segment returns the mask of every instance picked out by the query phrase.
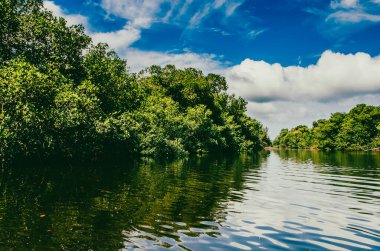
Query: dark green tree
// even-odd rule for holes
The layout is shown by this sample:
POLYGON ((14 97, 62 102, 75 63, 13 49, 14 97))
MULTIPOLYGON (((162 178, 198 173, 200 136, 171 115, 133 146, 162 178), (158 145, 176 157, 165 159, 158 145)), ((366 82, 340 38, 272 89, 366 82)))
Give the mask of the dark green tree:
POLYGON ((179 69, 172 65, 164 67, 152 66, 138 74, 129 74, 126 62, 104 44, 91 45, 91 39, 85 34, 83 26, 68 26, 65 20, 44 9, 42 1, 34 0, 13 1, 5 0, 0 7, 1 34, 0 43, 0 102, 1 106, 0 121, 0 155, 9 157, 22 155, 31 157, 62 156, 95 156, 107 153, 138 154, 146 155, 169 156, 211 152, 232 152, 258 150, 270 144, 266 128, 259 122, 245 115, 247 102, 227 93, 227 83, 224 77, 213 74, 204 75, 202 71, 193 68, 179 69))

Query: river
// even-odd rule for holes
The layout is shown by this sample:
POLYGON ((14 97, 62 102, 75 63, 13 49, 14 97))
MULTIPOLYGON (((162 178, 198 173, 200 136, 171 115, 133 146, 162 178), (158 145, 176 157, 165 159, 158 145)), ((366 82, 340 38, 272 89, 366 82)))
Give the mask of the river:
POLYGON ((10 166, 2 165, 0 176, 0 250, 162 250, 166 249, 179 250, 380 250, 380 153, 360 152, 346 153, 342 152, 328 153, 308 151, 273 151, 256 154, 195 158, 172 161, 162 161, 146 159, 136 160, 103 161, 99 163, 77 164, 60 162, 46 164, 24 163, 10 166))

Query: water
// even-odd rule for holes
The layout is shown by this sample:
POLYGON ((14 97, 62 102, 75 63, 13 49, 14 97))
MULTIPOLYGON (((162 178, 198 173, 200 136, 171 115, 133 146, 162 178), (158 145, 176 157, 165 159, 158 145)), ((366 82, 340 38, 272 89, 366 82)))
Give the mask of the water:
POLYGON ((152 160, 105 162, 96 164, 78 165, 59 163, 40 165, 29 163, 3 167, 0 173, 0 250, 161 250, 165 249, 182 250, 380 250, 380 153, 328 153, 304 151, 281 151, 276 152, 226 157, 210 157, 169 162, 152 160))

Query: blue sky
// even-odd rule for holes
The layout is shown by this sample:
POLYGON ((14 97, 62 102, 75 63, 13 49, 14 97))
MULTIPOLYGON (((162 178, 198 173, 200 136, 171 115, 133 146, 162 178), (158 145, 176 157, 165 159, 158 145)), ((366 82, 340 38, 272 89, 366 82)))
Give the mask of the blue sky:
POLYGON ((379 105, 380 79, 380 0, 232 0, 92 0, 81 1, 55 0, 45 2, 45 6, 55 14, 66 18, 70 24, 82 23, 95 42, 106 42, 128 61, 131 71, 136 71, 152 64, 165 64, 172 63, 182 67, 196 67, 208 72, 212 71, 226 76, 232 92, 249 100, 248 113, 260 119, 269 127, 272 137, 282 128, 296 125, 300 123, 310 125, 313 120, 323 117, 328 117, 331 112, 346 111, 358 102, 379 105))

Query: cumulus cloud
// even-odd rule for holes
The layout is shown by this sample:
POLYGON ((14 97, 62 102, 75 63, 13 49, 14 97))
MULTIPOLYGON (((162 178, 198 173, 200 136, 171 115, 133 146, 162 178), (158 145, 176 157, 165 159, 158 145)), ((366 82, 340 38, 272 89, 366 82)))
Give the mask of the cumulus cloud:
POLYGON ((68 26, 82 24, 85 28, 89 29, 89 25, 88 18, 85 16, 78 14, 67 14, 61 7, 57 5, 52 1, 44 1, 44 6, 47 10, 51 11, 54 15, 66 19, 68 26))
POLYGON ((231 91, 251 101, 260 102, 266 102, 278 100, 298 101, 306 100, 323 101, 355 96, 363 94, 380 93, 380 57, 372 57, 365 53, 348 54, 348 55, 326 51, 321 56, 316 64, 306 67, 294 66, 284 67, 279 64, 272 64, 262 61, 257 61, 246 59, 242 63, 231 68, 227 71, 226 76, 230 84, 231 91))

